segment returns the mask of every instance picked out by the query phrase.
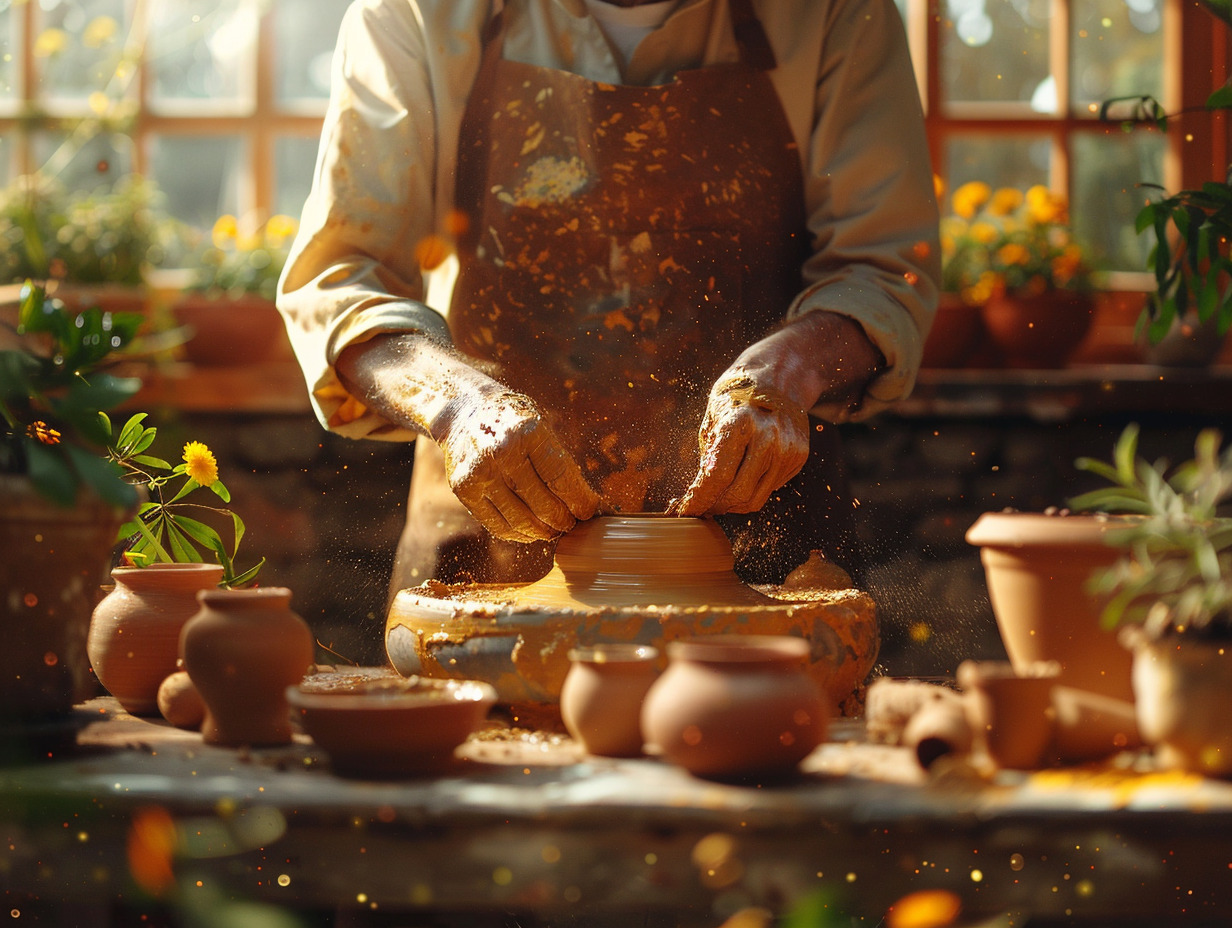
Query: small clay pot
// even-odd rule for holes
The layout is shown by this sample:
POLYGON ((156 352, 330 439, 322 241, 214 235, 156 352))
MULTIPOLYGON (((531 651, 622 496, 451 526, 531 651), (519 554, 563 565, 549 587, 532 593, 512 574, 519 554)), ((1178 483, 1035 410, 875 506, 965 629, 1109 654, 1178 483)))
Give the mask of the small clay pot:
POLYGON ((1037 769, 1045 764, 1052 743, 1054 723, 1052 692, 1061 668, 1054 662, 1041 662, 1018 673, 1010 663, 999 661, 965 661, 959 666, 956 677, 964 693, 965 707, 976 745, 996 767, 1005 769, 1024 770, 1037 769))
POLYGON ((181 637, 183 664, 207 707, 201 733, 207 743, 234 746, 287 744, 293 739, 286 688, 300 682, 314 664, 314 641, 308 626, 290 607, 291 591, 285 588, 265 587, 245 590, 217 589, 198 593, 199 611, 185 624, 181 637))
POLYGON ((602 644, 591 647, 572 649, 569 653, 571 665, 563 684, 560 697, 561 716, 567 730, 591 755, 631 757, 642 754, 641 710, 647 693, 659 674, 657 649, 646 645, 628 644, 602 644))
POLYGON ((807 671, 809 644, 804 639, 785 636, 741 636, 713 635, 675 641, 667 644, 668 667, 648 692, 642 711, 642 734, 666 759, 699 776, 723 779, 741 779, 790 773, 824 739, 830 718, 819 688, 807 671))
POLYGON ((86 649, 96 676, 102 685, 131 714, 147 716, 158 714, 157 694, 162 681, 177 670, 181 629, 198 610, 197 594, 203 590, 215 588, 223 576, 223 568, 217 564, 195 563, 157 563, 144 567, 122 567, 110 571, 115 587, 94 608, 86 649))

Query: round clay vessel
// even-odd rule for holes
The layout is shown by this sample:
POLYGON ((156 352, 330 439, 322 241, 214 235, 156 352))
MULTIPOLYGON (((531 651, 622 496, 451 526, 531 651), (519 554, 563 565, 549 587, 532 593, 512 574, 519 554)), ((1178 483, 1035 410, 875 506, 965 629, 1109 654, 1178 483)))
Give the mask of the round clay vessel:
POLYGON ((646 742, 668 760, 699 776, 727 780, 790 773, 825 737, 830 716, 818 686, 807 671, 808 643, 798 638, 782 636, 735 636, 721 635, 672 642, 667 646, 668 666, 647 695, 642 712, 642 731, 646 742))
POLYGON ((998 768, 1022 770, 1036 769, 1044 764, 1053 739, 1054 715, 1052 707, 1052 693, 1060 668, 1055 662, 1042 662, 1021 673, 1007 661, 964 661, 959 667, 955 678, 963 690, 965 710, 976 744, 998 768))
POLYGON ((158 708, 164 719, 176 727, 189 730, 199 730, 205 715, 205 707, 200 695, 187 672, 182 670, 169 675, 159 687, 157 694, 158 708))
POLYGON ((581 523, 558 541, 553 568, 540 580, 527 584, 444 584, 433 580, 396 594, 386 622, 386 649, 392 665, 400 674, 485 680, 497 688, 501 704, 555 713, 573 647, 614 643, 647 645, 663 651, 667 642, 709 634, 779 635, 803 638, 809 645, 808 669, 824 692, 830 709, 858 712, 859 693, 875 661, 880 641, 876 605, 868 594, 852 588, 842 571, 799 569, 780 586, 749 586, 736 577, 731 543, 715 520, 646 513, 602 516, 581 523))
POLYGON ((293 735, 285 693, 288 687, 300 681, 314 664, 314 640, 306 623, 290 608, 291 590, 274 586, 241 590, 221 589, 201 591, 198 595, 200 608, 184 627, 181 636, 182 662, 206 707, 202 730, 204 741, 225 746, 289 744, 293 735))
POLYGON ((1134 517, 1081 514, 1050 514, 1007 511, 983 514, 966 533, 966 542, 979 547, 990 600, 1008 659, 1021 676, 1040 661, 1056 661, 1061 668, 1059 683, 1120 699, 1132 700, 1129 653, 1116 644, 1116 637, 1100 625, 1104 602, 1088 590, 1092 574, 1113 565, 1125 551, 1111 543, 1108 537, 1134 517))
POLYGON ((99 682, 129 713, 146 716, 159 714, 157 695, 162 681, 177 670, 181 629, 198 610, 197 593, 216 587, 223 577, 222 565, 201 563, 156 563, 145 567, 122 567, 111 570, 114 587, 93 610, 87 647, 89 657, 99 682))
POLYGON ((647 693, 659 675, 658 650, 650 646, 631 644, 603 644, 590 647, 572 649, 569 654, 571 665, 563 684, 560 697, 560 712, 566 729, 590 754, 617 757, 632 757, 642 754, 641 710, 647 693))

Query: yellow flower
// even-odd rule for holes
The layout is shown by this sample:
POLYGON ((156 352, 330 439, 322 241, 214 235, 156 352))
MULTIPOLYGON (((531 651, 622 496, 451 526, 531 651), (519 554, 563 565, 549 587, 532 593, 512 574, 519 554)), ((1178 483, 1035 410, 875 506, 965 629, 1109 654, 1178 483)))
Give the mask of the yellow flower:
POLYGON ((1033 222, 1040 224, 1065 221, 1066 212, 1065 199, 1055 194, 1043 185, 1037 185, 1028 189, 1025 199, 1028 217, 1033 222))
POLYGON ((1024 198, 1023 192, 1015 188, 1001 188, 993 194, 987 208, 988 214, 996 216, 1007 216, 1013 213, 1022 205, 1024 198))
POLYGON ((211 235, 213 246, 223 251, 233 245, 238 235, 238 221, 235 216, 227 214, 218 218, 213 227, 211 235))
POLYGON ((34 56, 40 58, 50 58, 64 52, 68 44, 68 37, 66 31, 56 28, 48 28, 39 34, 35 42, 33 50, 34 56))
POLYGON ((218 472, 216 460, 213 454, 207 446, 201 442, 191 441, 184 446, 183 457, 186 467, 185 471, 188 476, 204 487, 212 486, 218 479, 218 472))
POLYGON ((1030 253, 1027 248, 1017 242, 1010 242, 1002 246, 997 253, 997 258, 1000 263, 1009 266, 1026 265, 1030 258, 1030 253))
POLYGON ((296 234, 298 225, 295 219, 285 215, 279 214, 271 217, 265 225, 265 238, 267 246, 276 249, 282 247, 285 242, 296 234))
POLYGON ((952 200, 953 211, 962 218, 969 219, 986 203, 991 195, 991 189, 988 184, 980 181, 972 181, 961 186, 955 190, 952 200))
POLYGON ((82 35, 82 45, 88 48, 97 49, 114 39, 118 31, 118 25, 115 19, 109 16, 104 15, 96 17, 88 23, 82 35))
POLYGON ((55 445, 60 443, 61 437, 61 433, 57 430, 50 427, 44 420, 37 420, 29 424, 26 430, 28 436, 45 445, 55 445))

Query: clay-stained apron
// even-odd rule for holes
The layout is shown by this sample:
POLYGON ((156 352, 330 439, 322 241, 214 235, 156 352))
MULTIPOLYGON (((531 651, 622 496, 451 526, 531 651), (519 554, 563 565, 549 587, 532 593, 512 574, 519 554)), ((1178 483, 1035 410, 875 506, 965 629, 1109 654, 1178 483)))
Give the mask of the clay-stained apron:
MULTIPOLYGON (((468 233, 459 244, 461 269, 448 316, 456 347, 484 364, 505 384, 536 399, 611 511, 661 511, 688 486, 698 467, 698 432, 709 388, 740 351, 778 321, 800 288, 800 269, 807 243, 800 158, 787 120, 765 67, 773 67, 773 54, 747 0, 732 0, 732 14, 743 55, 739 63, 681 72, 670 84, 646 87, 599 84, 573 74, 501 59, 503 27, 498 16, 487 32, 482 63, 462 125, 456 205, 469 217, 468 233)), ((504 582, 535 579, 550 567, 549 548, 497 542, 480 529, 441 483, 444 478, 438 450, 419 444, 408 527, 399 554, 394 590, 428 579, 504 582)))

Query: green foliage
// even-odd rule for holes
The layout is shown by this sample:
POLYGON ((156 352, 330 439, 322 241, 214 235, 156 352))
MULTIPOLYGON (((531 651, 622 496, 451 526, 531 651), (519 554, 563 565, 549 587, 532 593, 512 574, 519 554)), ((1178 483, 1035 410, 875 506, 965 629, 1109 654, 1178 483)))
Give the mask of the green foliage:
POLYGON ((0 351, 0 407, 4 430, 0 438, 0 472, 25 475, 43 495, 66 507, 74 505, 83 487, 120 508, 130 507, 137 501, 134 489, 123 480, 119 468, 106 460, 105 453, 111 437, 111 423, 106 413, 137 392, 141 381, 112 375, 103 369, 132 342, 143 319, 138 314, 110 314, 93 307, 77 314, 67 312, 61 303, 48 297, 43 289, 27 282, 22 293, 13 347, 0 351))
POLYGON ((223 507, 186 501, 186 497, 199 489, 207 489, 225 504, 231 501, 230 493, 218 477, 212 453, 202 443, 190 442, 185 448, 184 461, 174 466, 163 459, 147 453, 157 437, 157 428, 144 426, 146 413, 138 413, 126 422, 109 453, 110 460, 124 471, 130 481, 144 488, 147 497, 133 519, 121 526, 118 540, 126 544, 125 559, 139 567, 155 562, 199 563, 204 561, 203 554, 212 554, 225 571, 220 586, 238 588, 253 585, 265 559, 242 572, 236 573, 235 561, 246 528, 239 515, 223 507), (207 517, 213 515, 229 523, 233 540, 229 550, 217 528, 187 513, 207 517))
POLYGON ((1139 426, 1130 424, 1119 437, 1110 463, 1079 457, 1074 466, 1106 479, 1109 485, 1069 500, 1072 509, 1138 514, 1144 517, 1108 535, 1110 541, 1128 549, 1115 566, 1094 577, 1092 590, 1110 598, 1102 616, 1106 627, 1138 623, 1152 636, 1191 630, 1217 636, 1232 635, 1232 517, 1220 515, 1220 508, 1232 495, 1232 447, 1221 451, 1222 435, 1215 429, 1202 430, 1195 442, 1194 457, 1171 468, 1166 461, 1146 462, 1138 453, 1139 426))
POLYGON ((86 191, 70 191, 54 178, 27 174, 0 192, 0 283, 26 280, 64 280, 80 283, 104 283, 141 284, 147 265, 160 262, 162 250, 174 242, 173 228, 162 207, 162 197, 154 183, 135 175, 86 191))

